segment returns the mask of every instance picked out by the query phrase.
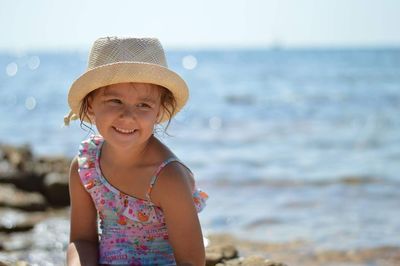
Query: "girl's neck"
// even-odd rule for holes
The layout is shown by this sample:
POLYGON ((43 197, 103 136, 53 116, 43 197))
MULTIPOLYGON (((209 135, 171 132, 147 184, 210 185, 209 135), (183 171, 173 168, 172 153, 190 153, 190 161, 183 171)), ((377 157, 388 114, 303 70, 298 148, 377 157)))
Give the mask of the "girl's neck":
POLYGON ((137 146, 133 149, 119 149, 111 145, 105 141, 104 142, 101 152, 102 161, 111 162, 113 165, 121 167, 132 167, 136 165, 145 164, 146 158, 149 158, 148 154, 151 146, 153 146, 157 141, 155 137, 151 136, 149 140, 139 146, 137 146))

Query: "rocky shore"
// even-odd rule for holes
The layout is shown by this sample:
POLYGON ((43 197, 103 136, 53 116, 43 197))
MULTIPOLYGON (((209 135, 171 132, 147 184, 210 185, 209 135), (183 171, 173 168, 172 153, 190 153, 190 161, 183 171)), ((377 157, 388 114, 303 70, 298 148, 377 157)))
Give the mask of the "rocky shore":
MULTIPOLYGON (((68 243, 68 213, 69 209, 68 178, 69 165, 71 158, 55 157, 42 157, 34 156, 29 146, 14 147, 6 145, 0 145, 0 266, 7 265, 65 265, 65 250, 68 243)), ((338 243, 338 250, 322 250, 305 241, 296 241, 288 243, 270 243, 239 240, 230 235, 207 235, 208 243, 206 248, 207 266, 260 265, 276 266, 291 265, 313 266, 364 265, 374 265, 385 266, 400 265, 400 248, 389 246, 357 250, 341 250, 338 243)))
MULTIPOLYGON (((7 233, 24 232, 33 229, 35 225, 47 217, 52 210, 67 207, 69 203, 68 182, 68 174, 70 159, 66 158, 44 157, 34 157, 29 146, 15 147, 0 144, 0 233, 7 233)), ((4 244, 3 242, 0 246, 0 251, 4 244)))
MULTIPOLYGON (((29 258, 34 256, 30 253, 45 254, 51 254, 54 247, 54 253, 63 255, 68 241, 66 236, 57 232, 56 227, 52 236, 51 227, 43 225, 54 218, 64 222, 61 226, 68 226, 68 207, 69 203, 68 182, 68 174, 71 158, 57 157, 38 157, 33 154, 29 146, 14 147, 7 145, 0 145, 0 265, 30 265, 29 258), (39 241, 43 237, 45 244, 39 241), (49 235, 46 239, 46 230, 49 235)), ((241 257, 237 248, 229 242, 215 238, 211 240, 206 249, 207 259, 206 266, 239 265, 255 265, 282 266, 286 264, 272 261, 260 256, 241 257)), ((43 265, 62 265, 66 263, 61 259, 55 264, 53 256, 53 263, 49 262, 43 263, 43 265)), ((42 255, 45 261, 46 255, 42 255)))

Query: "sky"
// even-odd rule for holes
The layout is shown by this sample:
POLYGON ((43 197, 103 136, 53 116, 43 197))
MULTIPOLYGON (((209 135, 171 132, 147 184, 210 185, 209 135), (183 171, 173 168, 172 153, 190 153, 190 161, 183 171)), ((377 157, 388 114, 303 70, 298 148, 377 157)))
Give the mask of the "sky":
POLYGON ((166 48, 241 48, 254 47, 258 48, 275 46, 288 47, 348 47, 381 46, 400 47, 400 0, 197 0, 148 0, 144 1, 125 0, 0 0, 0 50, 87 50, 96 38, 103 36, 123 36, 158 37, 166 48))

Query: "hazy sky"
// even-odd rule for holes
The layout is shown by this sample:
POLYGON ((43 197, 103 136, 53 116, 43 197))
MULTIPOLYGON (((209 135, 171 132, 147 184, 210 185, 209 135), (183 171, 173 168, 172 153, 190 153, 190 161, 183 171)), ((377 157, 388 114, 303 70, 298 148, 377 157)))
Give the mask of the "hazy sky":
POLYGON ((226 48, 243 47, 261 47, 273 45, 296 46, 400 46, 400 0, 200 0, 196 1, 186 0, 143 0, 139 1, 128 0, 0 0, 0 50, 49 49, 88 49, 95 38, 102 36, 122 35, 137 36, 151 36, 158 37, 166 47, 188 47, 192 48, 205 47, 222 47, 226 48))

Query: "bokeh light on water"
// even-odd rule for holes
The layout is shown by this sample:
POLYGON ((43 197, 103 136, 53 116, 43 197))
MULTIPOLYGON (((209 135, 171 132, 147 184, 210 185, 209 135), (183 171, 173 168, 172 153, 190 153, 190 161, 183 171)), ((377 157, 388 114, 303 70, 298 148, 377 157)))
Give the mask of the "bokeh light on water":
POLYGON ((214 116, 209 119, 209 125, 210 129, 217 130, 221 128, 222 124, 222 119, 220 117, 214 116))
POLYGON ((29 96, 31 97, 27 97, 25 101, 25 106, 27 110, 31 110, 35 109, 36 105, 36 101, 35 97, 29 96))
POLYGON ((28 67, 32 70, 36 70, 40 65, 40 58, 37 56, 33 56, 29 58, 28 63, 28 67))
POLYGON ((18 65, 14 62, 10 63, 6 66, 6 74, 11 77, 16 75, 18 71, 18 65))
POLYGON ((196 68, 197 66, 197 58, 195 56, 191 55, 186 55, 188 56, 183 57, 182 61, 182 65, 185 69, 190 70, 192 70, 196 68))
POLYGON ((5 68, 5 72, 9 77, 13 77, 23 68, 27 68, 32 71, 33 71, 37 70, 40 66, 41 62, 40 57, 37 55, 30 56, 26 55, 19 55, 18 57, 14 58, 15 61, 8 63, 5 68))

